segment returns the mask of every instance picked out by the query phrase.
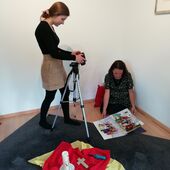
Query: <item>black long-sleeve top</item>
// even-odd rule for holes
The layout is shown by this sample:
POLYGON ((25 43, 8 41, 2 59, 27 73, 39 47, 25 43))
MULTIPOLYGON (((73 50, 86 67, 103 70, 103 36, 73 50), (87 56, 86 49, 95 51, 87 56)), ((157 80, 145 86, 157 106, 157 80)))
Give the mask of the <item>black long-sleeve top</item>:
POLYGON ((54 58, 62 60, 75 60, 75 56, 71 54, 71 52, 63 50, 58 47, 60 41, 58 36, 57 35, 52 29, 49 24, 45 21, 41 21, 37 27, 35 31, 35 35, 40 48, 42 53, 45 54, 49 54, 54 58))

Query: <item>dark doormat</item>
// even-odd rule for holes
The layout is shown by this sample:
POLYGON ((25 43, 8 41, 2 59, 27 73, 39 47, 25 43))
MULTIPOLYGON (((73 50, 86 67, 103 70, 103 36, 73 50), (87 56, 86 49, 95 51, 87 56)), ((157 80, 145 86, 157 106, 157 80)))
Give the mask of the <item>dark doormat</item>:
MULTIPOLYGON (((140 129, 126 136, 118 138, 107 140, 103 140, 99 133, 97 131, 93 124, 88 123, 90 135, 90 140, 86 140, 86 133, 83 122, 81 126, 74 126, 63 123, 63 118, 59 117, 56 122, 56 127, 53 132, 46 130, 42 129, 38 124, 39 116, 36 116, 20 128, 7 138, 0 143, 0 170, 39 170, 42 168, 27 163, 27 159, 28 160, 53 150, 58 146, 61 141, 73 142, 77 140, 80 140, 90 144, 95 147, 98 147, 102 149, 109 149, 111 152, 111 158, 115 159, 121 163, 128 170, 170 170, 170 141, 141 134, 142 130, 140 129)), ((53 117, 50 115, 49 119, 52 123, 53 117)))

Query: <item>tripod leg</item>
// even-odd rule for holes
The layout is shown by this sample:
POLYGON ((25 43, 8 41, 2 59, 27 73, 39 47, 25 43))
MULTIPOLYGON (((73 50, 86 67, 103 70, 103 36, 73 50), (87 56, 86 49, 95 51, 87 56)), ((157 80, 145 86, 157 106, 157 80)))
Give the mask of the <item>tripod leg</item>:
POLYGON ((86 118, 86 114, 85 111, 82 97, 81 93, 79 80, 78 75, 77 73, 76 78, 77 84, 79 96, 80 98, 80 103, 83 117, 85 125, 87 136, 87 138, 91 137, 89 136, 89 132, 86 118))
POLYGON ((75 102, 77 101, 76 90, 76 86, 77 88, 76 83, 77 82, 75 73, 73 73, 73 87, 74 85, 73 91, 74 89, 73 94, 73 99, 74 105, 75 107, 75 102))
MULTIPOLYGON (((52 126, 52 128, 53 130, 58 116, 57 115, 56 113, 52 126)), ((57 112, 58 113, 61 108, 61 103, 58 107, 57 112)))
MULTIPOLYGON (((61 108, 61 103, 63 102, 66 92, 67 88, 69 84, 70 77, 70 73, 68 76, 68 77, 65 87, 64 92, 61 99, 60 104, 57 110, 57 112, 58 114, 58 112, 61 108)), ((53 123, 52 128, 53 130, 57 119, 57 115, 56 113, 53 123)))

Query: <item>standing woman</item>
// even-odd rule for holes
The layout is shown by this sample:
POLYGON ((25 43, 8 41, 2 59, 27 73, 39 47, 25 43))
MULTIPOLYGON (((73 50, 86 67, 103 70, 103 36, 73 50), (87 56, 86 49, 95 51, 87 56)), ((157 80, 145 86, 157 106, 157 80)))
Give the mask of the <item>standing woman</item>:
MULTIPOLYGON (((69 52, 61 49, 58 46, 60 41, 59 38, 55 32, 53 25, 58 26, 62 24, 64 24, 64 22, 70 14, 68 8, 64 3, 60 2, 56 2, 47 10, 42 13, 40 22, 36 29, 35 34, 38 43, 40 48, 43 55, 43 61, 41 69, 42 83, 44 88, 46 92, 45 98, 42 103, 40 113, 40 118, 39 125, 44 128, 47 129, 51 129, 52 126, 47 122, 46 117, 51 103, 54 99, 57 91, 58 89, 62 95, 64 91, 64 87, 66 80, 67 75, 66 74, 63 64, 63 60, 74 60, 78 63, 83 63, 85 59, 83 58, 82 54, 78 53, 77 51, 73 52, 69 52)), ((64 116, 64 122, 70 124, 77 125, 81 125, 78 121, 70 119, 69 112, 69 103, 63 103, 62 108, 64 116)), ((69 96, 69 90, 67 89, 64 100, 68 102, 69 96)))
POLYGON ((103 106, 102 111, 104 117, 107 115, 113 114, 127 108, 131 110, 132 113, 135 113, 136 109, 135 108, 135 95, 133 81, 131 75, 128 71, 124 62, 120 60, 118 60, 113 63, 105 77, 105 90, 103 106))

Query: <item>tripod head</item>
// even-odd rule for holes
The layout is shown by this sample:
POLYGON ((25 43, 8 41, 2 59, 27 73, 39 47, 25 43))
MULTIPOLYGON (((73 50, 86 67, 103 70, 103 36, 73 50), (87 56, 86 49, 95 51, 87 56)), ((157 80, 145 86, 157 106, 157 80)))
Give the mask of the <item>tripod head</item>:
MULTIPOLYGON (((79 64, 76 62, 72 62, 70 65, 71 68, 72 66, 72 72, 76 74, 80 73, 79 72, 79 67, 78 69, 79 64)), ((76 53, 78 54, 82 54, 83 57, 86 58, 84 53, 83 52, 81 53, 76 53)), ((82 63, 81 64, 82 66, 86 64, 86 60, 82 63)))
POLYGON ((79 72, 78 64, 79 65, 77 62, 72 62, 70 65, 71 68, 72 66, 72 70, 71 71, 76 74, 80 73, 79 72))

